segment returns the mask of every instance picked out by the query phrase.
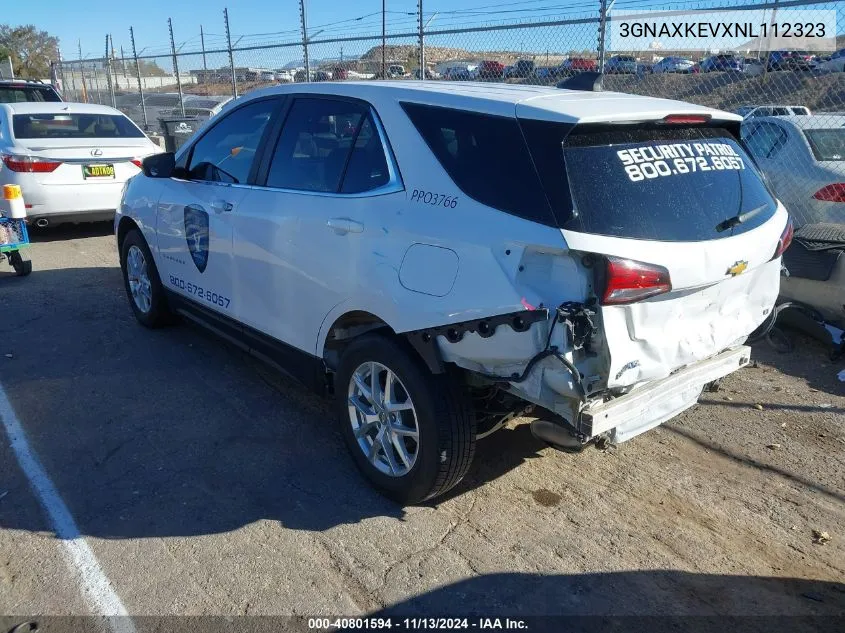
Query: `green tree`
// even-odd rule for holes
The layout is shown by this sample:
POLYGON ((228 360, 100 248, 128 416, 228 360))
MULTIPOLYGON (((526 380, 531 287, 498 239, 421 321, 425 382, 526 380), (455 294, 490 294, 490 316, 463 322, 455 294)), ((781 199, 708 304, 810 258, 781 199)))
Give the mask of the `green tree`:
POLYGON ((39 79, 49 78, 50 74, 50 62, 58 59, 58 39, 45 31, 39 30, 35 25, 12 26, 5 24, 0 24, 0 56, 10 55, 12 59, 12 64, 16 77, 39 79))

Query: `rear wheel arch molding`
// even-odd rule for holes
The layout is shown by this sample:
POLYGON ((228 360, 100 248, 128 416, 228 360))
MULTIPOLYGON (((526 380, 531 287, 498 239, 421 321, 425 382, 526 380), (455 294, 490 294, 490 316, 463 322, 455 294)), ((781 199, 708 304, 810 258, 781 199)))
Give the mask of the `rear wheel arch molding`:
POLYGON ((320 332, 317 351, 318 356, 322 357, 328 369, 333 371, 338 367, 340 355, 345 347, 352 341, 372 332, 377 332, 387 337, 403 343, 418 356, 431 373, 436 374, 443 373, 444 367, 439 355, 433 356, 421 345, 417 344, 411 333, 397 333, 396 329, 386 320, 371 312, 364 310, 347 309, 331 320, 327 317, 320 332), (335 336, 340 330, 346 330, 339 339, 335 336))

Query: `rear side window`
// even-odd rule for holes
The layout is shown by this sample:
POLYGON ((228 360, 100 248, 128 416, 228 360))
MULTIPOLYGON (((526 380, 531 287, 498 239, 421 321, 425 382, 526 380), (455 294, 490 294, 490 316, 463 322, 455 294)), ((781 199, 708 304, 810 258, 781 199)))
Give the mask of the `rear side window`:
POLYGON ((816 160, 821 161, 845 161, 845 128, 838 129, 808 129, 804 131, 816 160))
POLYGON ((761 225, 774 215, 776 204, 763 182, 754 164, 734 137, 724 128, 634 129, 581 134, 576 127, 564 142, 564 156, 575 212, 563 227, 575 231, 627 238, 667 241, 704 241, 744 233, 761 225))
POLYGON ((48 139, 71 138, 85 139, 114 138, 140 138, 145 135, 123 115, 52 113, 35 113, 31 114, 13 114, 13 126, 14 136, 19 139, 48 139))
POLYGON ((743 131, 743 140, 753 155, 759 158, 772 158, 777 155, 785 145, 788 139, 784 130, 780 126, 767 122, 763 122, 749 128, 747 132, 743 131))
POLYGON ((461 191, 476 201, 502 211, 550 226, 555 222, 516 118, 501 117, 453 109, 408 103, 403 103, 402 107, 438 161, 461 191))
POLYGON ((51 87, 42 87, 0 85, 0 103, 39 102, 61 102, 62 100, 58 94, 51 87))
MULTIPOLYGON (((266 184, 271 187, 329 193, 338 192, 352 148, 363 122, 367 119, 368 110, 362 103, 341 100, 312 98, 297 98, 286 119, 270 165, 266 184)), ((367 140, 373 140, 372 128, 368 125, 367 140)))

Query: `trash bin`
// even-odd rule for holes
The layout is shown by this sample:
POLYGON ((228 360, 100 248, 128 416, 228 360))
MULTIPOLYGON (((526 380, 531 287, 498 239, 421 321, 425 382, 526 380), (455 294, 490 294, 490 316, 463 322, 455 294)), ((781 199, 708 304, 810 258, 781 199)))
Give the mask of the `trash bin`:
POLYGON ((177 118, 160 118, 159 120, 165 132, 164 136, 165 140, 165 150, 173 152, 177 151, 194 133, 201 126, 202 122, 195 117, 179 117, 177 118))

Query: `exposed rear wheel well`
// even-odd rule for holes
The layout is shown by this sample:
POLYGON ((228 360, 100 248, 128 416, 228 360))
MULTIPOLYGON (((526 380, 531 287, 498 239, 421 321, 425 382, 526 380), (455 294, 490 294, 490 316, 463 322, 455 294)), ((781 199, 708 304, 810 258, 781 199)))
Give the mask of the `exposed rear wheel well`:
POLYGON ((351 311, 341 316, 333 323, 328 332, 323 351, 323 357, 327 367, 333 371, 338 367, 340 356, 348 344, 354 339, 366 333, 378 330, 391 337, 396 337, 396 333, 388 324, 378 317, 365 311, 351 311))

